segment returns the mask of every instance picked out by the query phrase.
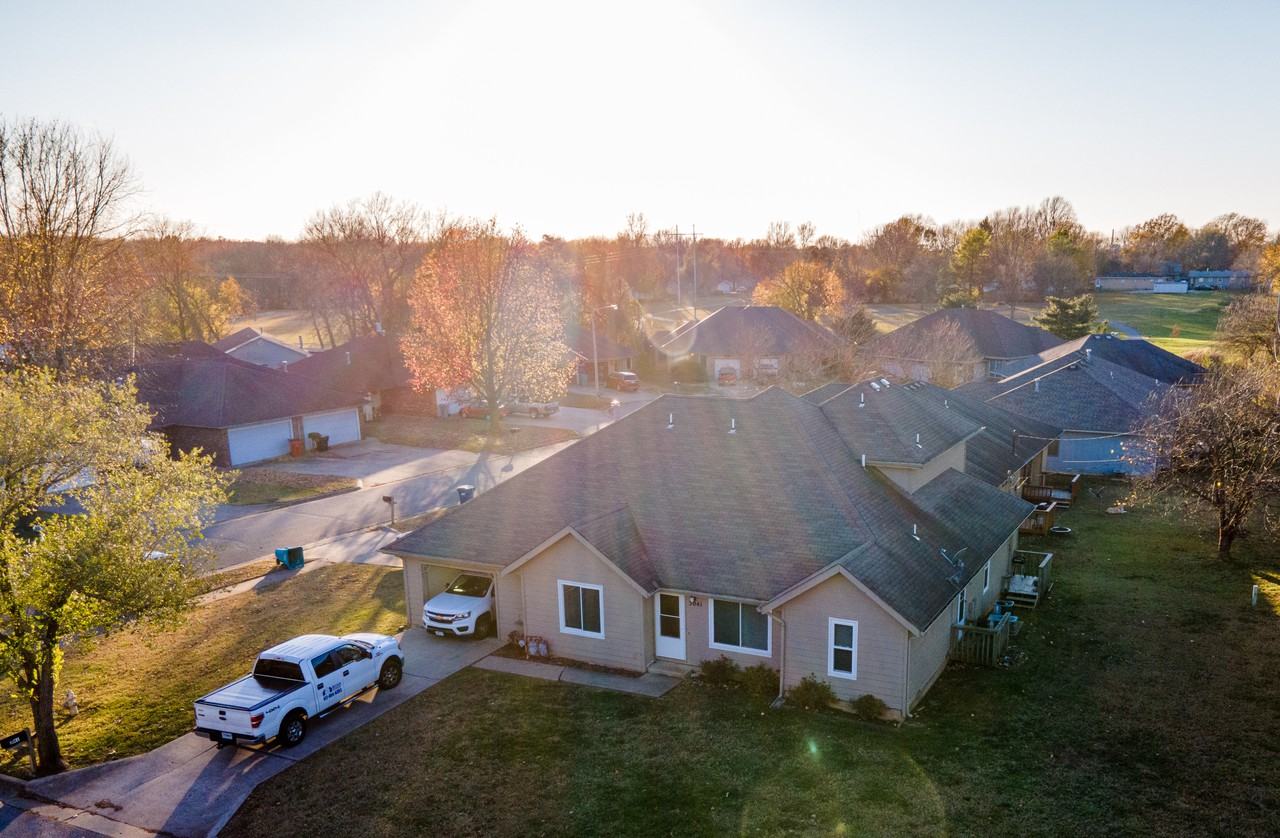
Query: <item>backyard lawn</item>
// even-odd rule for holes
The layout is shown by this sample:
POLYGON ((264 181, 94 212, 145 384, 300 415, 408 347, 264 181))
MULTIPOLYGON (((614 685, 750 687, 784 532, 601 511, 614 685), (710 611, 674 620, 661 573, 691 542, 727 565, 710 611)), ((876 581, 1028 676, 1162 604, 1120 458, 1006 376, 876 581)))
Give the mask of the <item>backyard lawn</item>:
POLYGON ((1234 564, 1219 563, 1207 532, 1144 512, 1112 517, 1103 511, 1122 491, 1110 485, 1102 502, 1088 494, 1063 520, 1076 534, 1024 546, 1055 551, 1056 588, 1014 641, 1025 660, 1007 671, 952 667, 903 727, 863 723, 843 714, 772 710, 742 694, 686 683, 659 701, 466 669, 261 786, 223 834, 241 836, 272 835, 286 822, 298 833, 327 831, 338 821, 349 834, 518 834, 641 835, 780 834, 915 835, 1272 834, 1280 806, 1280 565, 1244 543, 1234 564), (1249 586, 1263 584, 1263 603, 1249 608, 1249 586))
POLYGON ((1195 292, 1184 294, 1140 294, 1107 292, 1095 294, 1102 318, 1112 322, 1124 322, 1152 342, 1179 355, 1192 350, 1212 347, 1216 339, 1215 332, 1221 312, 1236 296, 1226 292, 1195 292))
POLYGON ((366 434, 386 443, 436 449, 458 449, 477 453, 486 452, 505 455, 578 438, 576 433, 567 429, 552 427, 525 427, 503 426, 499 437, 490 437, 488 420, 462 418, 457 416, 444 419, 440 418, 394 414, 383 417, 367 425, 366 434))
MULTIPOLYGON (((401 571, 361 565, 338 565, 316 569, 262 589, 223 598, 193 610, 178 626, 143 628, 118 634, 92 645, 68 650, 57 693, 59 704, 67 688, 75 692, 81 712, 75 717, 62 716, 58 730, 65 757, 74 767, 144 752, 186 732, 193 726, 192 701, 211 690, 248 672, 258 651, 303 633, 397 632, 405 620, 401 571)), ((15 697, 12 682, 6 682, 0 709, 0 728, 9 733, 31 725, 29 705, 15 697)), ((10 774, 28 774, 28 763, 8 752, 0 771, 10 774)))

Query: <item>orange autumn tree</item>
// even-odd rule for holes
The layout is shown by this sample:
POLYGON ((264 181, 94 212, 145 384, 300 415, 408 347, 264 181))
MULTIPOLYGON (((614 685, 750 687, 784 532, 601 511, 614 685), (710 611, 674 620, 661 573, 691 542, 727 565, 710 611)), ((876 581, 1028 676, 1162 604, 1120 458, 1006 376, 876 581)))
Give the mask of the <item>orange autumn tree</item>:
MULTIPOLYGON (((504 232, 494 220, 459 224, 446 231, 438 248, 424 260, 414 279, 409 295, 412 317, 410 329, 401 342, 416 391, 467 388, 489 405, 499 405, 512 399, 551 400, 563 394, 575 367, 566 339, 558 292, 548 273, 538 265, 533 247, 519 231, 504 232)), ((491 428, 496 428, 499 420, 496 411, 490 414, 491 428)))
POLYGON ((783 308, 806 320, 815 321, 821 316, 837 312, 841 307, 844 297, 843 286, 837 274, 825 265, 811 261, 797 261, 787 266, 780 274, 758 284, 753 293, 752 302, 759 305, 771 305, 783 308))

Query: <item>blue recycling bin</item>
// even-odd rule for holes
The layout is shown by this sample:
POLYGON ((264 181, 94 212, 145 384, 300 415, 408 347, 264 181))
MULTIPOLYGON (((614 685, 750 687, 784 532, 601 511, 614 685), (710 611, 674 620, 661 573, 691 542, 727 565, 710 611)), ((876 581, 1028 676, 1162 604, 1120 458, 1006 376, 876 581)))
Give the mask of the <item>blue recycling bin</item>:
POLYGON ((274 551, 277 563, 286 568, 292 570, 300 568, 304 565, 303 547, 290 547, 288 548, 278 548, 274 551))

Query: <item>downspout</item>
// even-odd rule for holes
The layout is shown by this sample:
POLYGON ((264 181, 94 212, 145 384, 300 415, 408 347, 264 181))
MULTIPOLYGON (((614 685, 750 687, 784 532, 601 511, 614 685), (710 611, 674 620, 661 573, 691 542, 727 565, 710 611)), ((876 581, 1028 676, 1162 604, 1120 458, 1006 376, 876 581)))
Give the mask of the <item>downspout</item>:
POLYGON ((780 629, 781 641, 779 653, 780 659, 779 686, 777 698, 770 704, 773 709, 777 709, 781 707, 785 699, 786 669, 786 622, 777 612, 770 612, 770 617, 778 622, 780 629))
POLYGON ((906 641, 905 643, 904 688, 904 700, 902 716, 904 722, 909 715, 911 704, 911 697, 909 694, 910 684, 911 634, 909 630, 905 634, 906 641))

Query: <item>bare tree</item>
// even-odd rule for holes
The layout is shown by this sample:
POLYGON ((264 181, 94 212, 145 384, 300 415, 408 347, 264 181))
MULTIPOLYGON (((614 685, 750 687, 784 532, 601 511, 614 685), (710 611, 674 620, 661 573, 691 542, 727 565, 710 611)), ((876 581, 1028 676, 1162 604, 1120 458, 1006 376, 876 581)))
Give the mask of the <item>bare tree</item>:
POLYGON ((441 216, 429 217, 411 203, 397 202, 381 192, 317 213, 305 226, 303 241, 322 256, 328 268, 318 291, 326 299, 314 301, 316 306, 338 314, 349 336, 368 334, 380 326, 394 334, 402 333, 409 320, 407 297, 412 278, 431 240, 443 232, 444 220, 441 216))
POLYGON ((85 350, 96 349, 118 340, 131 311, 137 276, 122 250, 124 238, 134 230, 137 220, 126 208, 137 187, 130 166, 109 140, 88 136, 67 123, 30 121, 0 123, 0 316, 19 359, 64 370, 76 362, 85 350))
POLYGON ((1244 533, 1256 515, 1267 532, 1274 532, 1273 508, 1280 498, 1280 372, 1274 363, 1216 367, 1193 390, 1172 389, 1139 432, 1145 443, 1133 459, 1148 471, 1134 485, 1134 501, 1168 506, 1189 514, 1211 510, 1216 517, 1218 555, 1227 559, 1234 541, 1244 533))
POLYGON ((1275 298, 1268 294, 1258 293, 1238 297, 1226 308, 1219 321, 1217 329, 1219 343, 1242 360, 1249 361, 1259 355, 1269 356, 1274 360, 1280 360, 1277 350, 1277 306, 1275 298))

